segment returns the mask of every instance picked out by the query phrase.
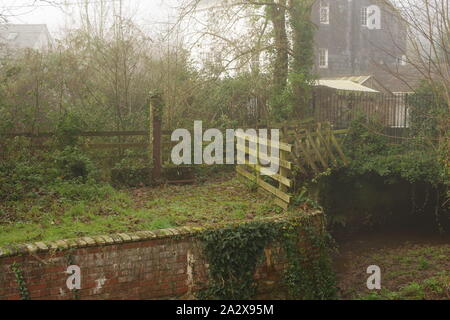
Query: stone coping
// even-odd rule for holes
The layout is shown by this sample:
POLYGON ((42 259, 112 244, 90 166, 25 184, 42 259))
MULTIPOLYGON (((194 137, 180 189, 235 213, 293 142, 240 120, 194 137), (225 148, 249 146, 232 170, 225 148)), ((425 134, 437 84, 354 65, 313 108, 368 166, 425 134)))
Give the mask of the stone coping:
MULTIPOLYGON (((241 223, 247 223, 255 221, 272 221, 273 223, 286 221, 289 217, 273 217, 269 218, 264 218, 256 220, 245 221, 233 223, 218 224, 202 227, 182 227, 162 229, 150 231, 141 231, 129 233, 115 233, 108 235, 88 236, 70 239, 50 241, 41 241, 29 243, 13 244, 0 247, 0 258, 23 255, 67 250, 72 249, 77 249, 128 243, 151 240, 156 240, 160 239, 192 236, 206 230, 235 225, 241 223)), ((322 213, 322 211, 316 211, 307 214, 311 217, 322 213)))

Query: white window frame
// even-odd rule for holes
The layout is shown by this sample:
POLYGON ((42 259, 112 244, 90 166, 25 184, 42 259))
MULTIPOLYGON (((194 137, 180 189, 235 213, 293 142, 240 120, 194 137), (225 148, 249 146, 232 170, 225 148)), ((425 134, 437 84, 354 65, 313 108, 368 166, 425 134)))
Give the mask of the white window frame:
POLYGON ((408 65, 407 64, 407 57, 406 55, 402 55, 402 56, 398 58, 399 65, 404 66, 408 65))
POLYGON ((329 3, 320 2, 319 14, 319 18, 320 24, 329 25, 330 23, 330 7, 329 3), (327 19, 322 19, 325 17, 327 19))
POLYGON ((361 10, 361 17, 360 15, 361 22, 361 26, 366 27, 367 27, 368 23, 368 7, 362 7, 361 10))
POLYGON ((329 60, 328 49, 324 48, 320 48, 319 51, 319 68, 323 69, 327 69, 329 65, 329 60))
POLYGON ((18 33, 17 33, 12 32, 7 35, 7 40, 11 40, 10 41, 14 40, 18 37, 18 33))

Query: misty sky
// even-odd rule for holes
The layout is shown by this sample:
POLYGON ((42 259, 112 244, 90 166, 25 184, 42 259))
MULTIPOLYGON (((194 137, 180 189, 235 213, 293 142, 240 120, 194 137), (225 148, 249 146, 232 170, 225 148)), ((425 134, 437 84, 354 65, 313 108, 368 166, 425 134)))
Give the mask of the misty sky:
MULTIPOLYGON (((50 31, 56 37, 61 29, 75 27, 77 23, 77 14, 80 5, 85 0, 0 0, 0 13, 7 17, 9 23, 47 24, 50 31), (68 4, 62 8, 53 6, 48 2, 65 3, 68 4)), ((127 15, 132 15, 134 21, 143 26, 151 27, 153 25, 168 21, 170 15, 174 16, 173 9, 178 0, 123 0, 123 4, 127 15)), ((90 0, 94 3, 100 0, 90 0)), ((103 0, 109 2, 118 0, 103 0)))

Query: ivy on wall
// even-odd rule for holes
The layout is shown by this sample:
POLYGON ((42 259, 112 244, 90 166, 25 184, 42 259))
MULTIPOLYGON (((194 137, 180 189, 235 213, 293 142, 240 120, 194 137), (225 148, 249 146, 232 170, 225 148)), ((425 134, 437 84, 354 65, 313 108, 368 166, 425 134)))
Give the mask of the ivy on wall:
POLYGON ((11 269, 15 275, 18 286, 19 292, 22 300, 30 300, 29 292, 27 288, 24 276, 23 271, 20 267, 15 261, 11 266, 11 269))
POLYGON ((283 221, 258 221, 205 231, 198 236, 202 251, 209 266, 208 272, 209 280, 207 287, 197 295, 202 299, 226 299, 237 300, 254 298, 257 290, 257 284, 254 278, 255 270, 264 257, 263 252, 265 248, 273 244, 281 248, 287 261, 283 279, 287 287, 289 296, 294 299, 328 299, 336 297, 334 274, 331 267, 330 250, 330 237, 323 229, 314 224, 314 218, 302 213, 283 221))

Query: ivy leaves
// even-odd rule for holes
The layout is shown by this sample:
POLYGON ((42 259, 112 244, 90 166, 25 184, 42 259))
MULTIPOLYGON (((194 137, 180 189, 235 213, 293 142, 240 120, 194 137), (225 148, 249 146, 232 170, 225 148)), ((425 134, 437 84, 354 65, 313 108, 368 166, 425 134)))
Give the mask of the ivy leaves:
POLYGON ((335 294, 334 287, 335 283, 329 254, 330 248, 330 236, 319 226, 311 221, 313 217, 303 215, 289 218, 283 221, 258 221, 206 231, 199 236, 205 258, 209 265, 209 282, 206 289, 198 295, 203 299, 222 299, 241 300, 254 298, 257 287, 254 277, 256 267, 263 257, 263 249, 275 243, 283 249, 287 264, 284 273, 284 281, 292 298, 299 299, 326 299, 333 298, 335 294))
POLYGON ((239 300, 246 299, 250 299, 255 295, 256 285, 253 280, 254 271, 265 247, 274 240, 276 233, 274 229, 266 222, 251 222, 251 223, 214 230, 204 232, 200 237, 201 242, 203 246, 203 252, 209 264, 210 286, 203 292, 203 296, 211 298, 239 300))

